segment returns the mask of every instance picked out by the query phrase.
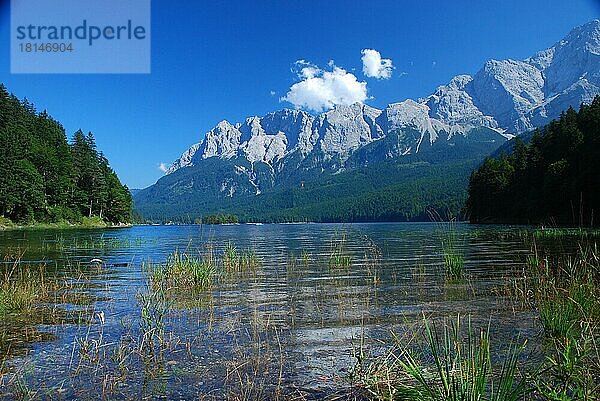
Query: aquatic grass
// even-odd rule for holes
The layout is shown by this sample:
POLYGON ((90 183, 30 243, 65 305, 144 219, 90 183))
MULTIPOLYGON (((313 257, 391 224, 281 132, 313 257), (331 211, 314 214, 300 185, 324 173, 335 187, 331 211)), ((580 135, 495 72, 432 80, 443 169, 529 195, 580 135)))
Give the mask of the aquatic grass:
POLYGON ((13 395, 15 400, 22 401, 27 401, 37 399, 40 393, 40 388, 32 388, 28 381, 33 369, 30 365, 25 365, 18 374, 13 376, 13 379, 11 383, 9 383, 13 389, 12 395, 13 395))
MULTIPOLYGON (((533 376, 533 384, 535 391, 535 399, 557 401, 598 400, 600 392, 600 357, 597 342, 600 337, 600 289, 598 280, 600 279, 600 255, 596 243, 591 243, 585 239, 580 242, 575 252, 564 254, 554 254, 539 248, 534 238, 532 254, 527 258, 526 267, 530 277, 529 286, 547 341, 545 362, 533 376)), ((553 238, 543 244, 547 246, 563 237, 563 231, 557 231, 553 238)))
MULTIPOLYGON (((580 245, 575 255, 541 259, 536 254, 528 260, 537 262, 537 266, 533 268, 535 273, 534 288, 534 297, 540 314, 540 318, 547 336, 553 338, 572 338, 578 334, 583 323, 590 322, 600 322, 600 287, 598 281, 600 277, 600 254, 595 246, 588 246, 580 245)), ((532 261, 529 266, 535 266, 532 261)))
POLYGON ((76 237, 69 240, 60 235, 56 236, 54 241, 44 242, 44 246, 51 249, 54 248, 60 251, 63 251, 68 249, 91 250, 105 250, 124 249, 141 247, 142 245, 150 243, 149 239, 125 237, 124 238, 116 237, 106 237, 104 234, 98 237, 91 236, 87 237, 76 237))
POLYGON ((301 257, 304 268, 308 268, 311 256, 310 252, 306 251, 308 250, 303 250, 301 253, 301 257))
POLYGON ((458 222, 458 218, 449 214, 445 217, 435 210, 430 210, 428 213, 430 218, 435 224, 439 233, 441 241, 444 271, 446 278, 452 281, 460 281, 463 277, 465 269, 464 263, 465 259, 464 255, 465 241, 464 235, 460 234, 457 226, 458 222))
POLYGON ((462 255, 451 252, 444 250, 444 262, 445 272, 447 276, 452 279, 461 279, 463 275, 464 271, 464 258, 462 255))
POLYGON ((600 357, 597 345, 597 333, 593 333, 596 329, 588 325, 584 329, 584 334, 574 338, 565 338, 553 340, 553 350, 546 357, 545 363, 533 376, 532 385, 534 389, 535 399, 558 401, 594 401, 600 399, 600 357))
POLYGON ((13 285, 0 287, 0 316, 5 316, 6 314, 19 313, 30 311, 32 306, 39 298, 39 294, 34 286, 30 284, 24 285, 13 285))
POLYGON ((293 252, 286 255, 286 269, 289 275, 291 273, 295 273, 298 269, 298 263, 296 255, 293 252))
POLYGON ((258 257, 255 251, 251 249, 247 249, 240 254, 239 263, 239 269, 242 270, 246 269, 249 270, 255 270, 259 266, 260 262, 258 257))
POLYGON ((158 342, 159 346, 163 346, 165 342, 165 321, 167 313, 169 310, 169 304, 164 286, 153 287, 149 286, 145 292, 141 293, 138 297, 140 308, 140 328, 142 335, 139 347, 139 353, 154 353, 155 343, 158 342))
POLYGON ((346 236, 345 231, 339 235, 339 239, 337 234, 331 239, 328 260, 328 264, 329 268, 336 269, 346 269, 352 266, 352 259, 347 250, 346 243, 346 236))
POLYGON ((506 356, 501 364, 494 363, 491 356, 489 328, 476 331, 468 320, 466 335, 461 331, 461 319, 459 315, 454 322, 444 321, 440 330, 435 322, 430 323, 424 318, 424 332, 413 329, 402 338, 395 336, 394 349, 369 364, 363 362, 352 372, 358 379, 359 387, 365 390, 371 399, 384 400, 469 401, 483 400, 498 401, 514 401, 522 399, 528 391, 526 380, 519 372, 518 363, 526 343, 518 340, 505 351, 506 356))
POLYGON ((4 271, 0 276, 0 317, 10 314, 22 314, 31 312, 34 305, 44 298, 47 298, 51 290, 55 290, 57 286, 53 281, 46 280, 43 267, 35 269, 21 263, 21 256, 4 266, 4 271))
POLYGON ((379 246, 368 236, 364 236, 363 241, 366 247, 365 252, 365 265, 367 269, 368 280, 371 284, 375 286, 379 284, 381 280, 381 267, 382 263, 381 259, 382 255, 382 252, 379 246))
POLYGON ((526 256, 526 266, 530 268, 536 268, 540 266, 541 262, 539 258, 538 257, 537 253, 533 253, 535 254, 530 254, 526 256))
POLYGON ((23 268, 19 262, 15 262, 12 267, 5 272, 0 282, 0 316, 13 313, 25 313, 31 310, 36 301, 40 299, 46 291, 43 284, 43 278, 35 277, 29 268, 23 268))
POLYGON ((534 308, 535 303, 533 290, 535 284, 531 275, 530 269, 526 267, 522 267, 521 269, 514 268, 506 279, 505 283, 493 289, 493 293, 501 297, 501 299, 513 309, 513 311, 520 310, 529 310, 534 308))
POLYGON ((554 240, 566 238, 596 238, 600 237, 600 230, 591 228, 585 228, 581 227, 577 228, 566 228, 546 227, 542 227, 533 230, 532 235, 534 239, 547 239, 554 240))
POLYGON ((199 290, 204 290, 210 287, 215 275, 215 263, 211 247, 210 252, 203 257, 190 255, 188 252, 181 252, 177 249, 169 255, 165 263, 157 265, 152 265, 150 270, 151 278, 155 285, 167 284, 168 286, 181 289, 186 288, 193 288, 199 290))
POLYGON ((141 399, 148 395, 157 396, 167 390, 166 384, 170 374, 166 369, 167 365, 165 359, 184 352, 191 356, 191 342, 183 340, 174 331, 168 330, 169 317, 172 310, 172 304, 166 285, 156 286, 147 275, 146 289, 136 295, 139 314, 137 319, 131 320, 121 319, 121 330, 117 330, 118 336, 113 338, 114 332, 104 332, 104 312, 94 313, 94 322, 99 324, 88 325, 84 335, 75 337, 69 370, 71 370, 70 380, 74 390, 78 389, 76 381, 91 378, 98 384, 97 388, 92 390, 92 397, 85 398, 113 399, 118 397, 124 387, 136 382, 143 383, 141 399))
POLYGON ((565 289, 562 289, 554 293, 545 292, 538 295, 538 307, 542 324, 548 337, 555 338, 571 338, 577 335, 580 330, 583 323, 590 321, 597 321, 598 305, 598 298, 599 294, 596 288, 586 288, 582 285, 576 284, 565 289))
POLYGON ((458 231, 456 225, 457 223, 455 219, 451 219, 446 222, 441 222, 437 224, 441 229, 443 258, 446 277, 453 280, 458 280, 462 279, 464 272, 464 240, 458 231))
POLYGON ((242 250, 241 252, 238 252, 237 247, 233 245, 231 241, 227 241, 224 246, 222 262, 224 267, 227 272, 233 272, 254 271, 259 267, 260 261, 255 251, 251 249, 242 250))
POLYGON ((293 252, 286 253, 286 273, 289 279, 289 282, 294 285, 297 290, 298 284, 301 278, 306 276, 313 257, 308 251, 304 250, 298 255, 293 252))
POLYGON ((562 298, 545 301, 540 303, 538 307, 540 315, 540 319, 545 331, 546 335, 553 338, 568 338, 573 336, 576 329, 576 321, 578 317, 578 312, 576 306, 571 302, 562 298))
POLYGON ((305 398, 290 398, 288 394, 284 394, 283 390, 285 361, 280 335, 280 329, 273 325, 270 316, 264 316, 255 309, 251 320, 252 330, 234 330, 235 344, 232 360, 225 361, 226 371, 224 382, 224 399, 233 400, 283 400, 296 399, 300 400, 305 398))
POLYGON ((231 241, 227 241, 225 245, 223 253, 223 263, 226 268, 233 268, 237 267, 238 256, 237 249, 232 243, 231 241))
POLYGON ((342 269, 346 269, 350 267, 352 263, 352 259, 350 256, 342 254, 340 251, 335 251, 329 256, 328 262, 329 268, 342 269))
POLYGON ((83 363, 89 364, 93 366, 97 365, 103 357, 104 347, 104 314, 98 315, 95 314, 92 318, 90 323, 93 323, 95 319, 98 319, 100 326, 98 336, 93 336, 91 332, 92 324, 88 325, 85 335, 81 336, 76 336, 74 342, 74 349, 77 348, 79 360, 76 370, 77 371, 82 368, 83 363))

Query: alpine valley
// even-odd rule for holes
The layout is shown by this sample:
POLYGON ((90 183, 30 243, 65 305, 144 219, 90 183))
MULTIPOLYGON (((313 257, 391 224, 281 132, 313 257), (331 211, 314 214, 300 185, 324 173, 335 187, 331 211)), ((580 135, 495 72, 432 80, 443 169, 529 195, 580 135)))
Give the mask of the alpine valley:
POLYGON ((561 41, 525 60, 490 60, 474 75, 459 75, 427 97, 390 104, 382 110, 363 104, 338 105, 324 113, 315 116, 305 111, 284 109, 259 117, 251 117, 240 123, 220 122, 170 166, 166 174, 153 185, 134 194, 136 209, 151 221, 193 221, 204 216, 218 214, 233 214, 243 221, 351 221, 414 220, 427 219, 429 210, 458 214, 464 205, 469 176, 484 158, 513 137, 543 126, 569 108, 589 103, 600 93, 600 22, 596 20, 574 29, 561 41))

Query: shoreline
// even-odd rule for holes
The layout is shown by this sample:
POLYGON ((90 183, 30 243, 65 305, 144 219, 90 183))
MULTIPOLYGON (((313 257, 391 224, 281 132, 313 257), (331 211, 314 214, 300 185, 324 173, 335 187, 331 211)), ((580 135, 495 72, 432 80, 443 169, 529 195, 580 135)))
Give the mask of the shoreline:
POLYGON ((6 231, 29 230, 59 230, 82 229, 107 229, 130 228, 134 226, 134 224, 125 223, 113 224, 82 224, 60 223, 37 223, 29 225, 21 225, 17 224, 9 226, 0 226, 0 232, 6 231))

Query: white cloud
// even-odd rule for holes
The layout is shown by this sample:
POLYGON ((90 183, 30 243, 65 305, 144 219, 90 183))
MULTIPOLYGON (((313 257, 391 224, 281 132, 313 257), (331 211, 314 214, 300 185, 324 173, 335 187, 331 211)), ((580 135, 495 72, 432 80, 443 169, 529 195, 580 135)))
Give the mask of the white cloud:
POLYGON ((330 109, 339 104, 347 105, 359 102, 364 102, 367 98, 367 91, 366 82, 359 82, 355 76, 342 68, 336 66, 332 61, 328 64, 331 70, 323 70, 312 64, 304 60, 298 60, 295 64, 296 68, 291 70, 296 72, 301 81, 292 85, 286 96, 279 100, 291 102, 296 108, 304 108, 318 112, 330 109))
POLYGON ((380 54, 377 50, 371 49, 363 49, 361 52, 362 56, 363 68, 363 72, 365 76, 380 79, 389 79, 392 74, 393 67, 391 59, 382 59, 380 54))
POLYGON ((162 162, 160 164, 159 162, 158 168, 159 170, 163 172, 163 173, 167 171, 169 167, 168 165, 162 162))
POLYGON ((277 93, 275 91, 271 90, 270 93, 271 96, 273 96, 277 93))

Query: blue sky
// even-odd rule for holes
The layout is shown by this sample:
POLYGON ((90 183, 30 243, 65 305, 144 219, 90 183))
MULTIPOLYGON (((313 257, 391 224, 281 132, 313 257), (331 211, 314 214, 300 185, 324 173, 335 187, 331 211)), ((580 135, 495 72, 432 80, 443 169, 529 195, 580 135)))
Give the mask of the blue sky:
POLYGON ((113 75, 62 74, 11 75, 9 57, 9 1, 0 0, 0 79, 10 91, 35 103, 39 110, 45 109, 64 125, 69 136, 79 128, 94 132, 98 143, 123 181, 132 188, 141 188, 153 184, 162 174, 158 163, 170 163, 223 118, 233 122, 293 105, 280 100, 300 78, 294 72, 302 68, 293 62, 301 59, 330 72, 329 61, 366 84, 367 104, 381 108, 388 103, 424 96, 459 73, 474 74, 487 59, 523 59, 559 40, 573 27, 600 17, 598 1, 585 0, 559 1, 552 0, 536 1, 509 0, 493 2, 469 1, 285 1, 220 2, 214 1, 152 0, 152 73, 147 75, 113 75), (375 49, 395 66, 388 80, 364 76, 361 55, 362 49, 375 49))

